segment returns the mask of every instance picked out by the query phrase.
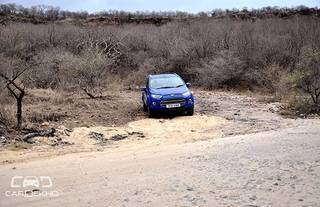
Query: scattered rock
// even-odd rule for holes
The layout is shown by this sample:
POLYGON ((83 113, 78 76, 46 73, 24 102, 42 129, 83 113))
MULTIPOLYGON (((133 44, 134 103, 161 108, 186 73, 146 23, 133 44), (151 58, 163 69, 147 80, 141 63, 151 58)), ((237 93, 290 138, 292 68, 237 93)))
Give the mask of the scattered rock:
POLYGON ((112 135, 111 140, 115 141, 119 141, 124 139, 128 137, 128 135, 124 135, 118 134, 113 136, 112 135))
POLYGON ((56 131, 54 128, 50 128, 52 129, 42 130, 34 132, 28 134, 23 137, 23 141, 27 142, 28 143, 32 144, 34 143, 31 139, 35 137, 53 137, 56 131))
POLYGON ((132 136, 133 135, 137 135, 137 137, 143 138, 146 136, 142 133, 144 132, 138 132, 134 131, 132 132, 128 132, 127 131, 128 135, 132 136))
POLYGON ((89 138, 94 139, 98 141, 103 141, 104 139, 104 135, 102 133, 94 132, 90 132, 89 137, 89 138))
POLYGON ((70 132, 70 133, 74 131, 73 130, 68 128, 65 128, 65 131, 70 132))
POLYGON ((54 147, 57 146, 69 146, 74 144, 75 143, 71 143, 66 141, 60 141, 62 140, 56 142, 50 145, 54 147))
POLYGON ((94 139, 98 142, 95 144, 98 144, 102 146, 103 146, 109 143, 108 141, 110 140, 106 139, 105 140, 104 134, 96 132, 90 132, 89 137, 89 138, 94 139))
POLYGON ((50 122, 45 122, 41 124, 40 127, 40 128, 44 128, 44 129, 48 128, 50 124, 48 123, 50 122))
POLYGON ((193 191, 195 190, 191 187, 187 187, 187 189, 185 190, 189 191, 193 191))
POLYGON ((70 136, 70 133, 74 131, 73 130, 68 128, 65 128, 63 131, 66 136, 70 136))
POLYGON ((2 136, 0 138, 0 144, 6 144, 7 142, 7 141, 6 137, 2 136))
POLYGON ((256 200, 257 198, 257 196, 255 195, 253 196, 252 197, 251 195, 250 200, 256 200))
POLYGON ((292 175, 291 177, 290 175, 290 179, 297 179, 297 175, 292 175))

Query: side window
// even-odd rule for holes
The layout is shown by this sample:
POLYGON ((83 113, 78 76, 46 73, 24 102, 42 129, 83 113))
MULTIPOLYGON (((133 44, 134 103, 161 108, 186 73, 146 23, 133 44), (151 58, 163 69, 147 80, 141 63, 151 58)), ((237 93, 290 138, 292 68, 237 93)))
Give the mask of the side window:
POLYGON ((146 86, 148 89, 149 85, 149 78, 146 78, 146 86))

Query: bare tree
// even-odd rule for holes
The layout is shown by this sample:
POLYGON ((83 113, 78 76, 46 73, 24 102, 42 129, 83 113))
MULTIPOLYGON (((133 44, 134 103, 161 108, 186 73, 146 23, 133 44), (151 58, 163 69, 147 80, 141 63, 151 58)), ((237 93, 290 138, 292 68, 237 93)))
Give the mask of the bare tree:
POLYGON ((18 78, 29 68, 27 68, 16 74, 11 78, 3 74, 0 74, 0 77, 4 78, 6 82, 6 87, 10 92, 16 100, 17 108, 16 116, 17 120, 17 129, 21 129, 22 125, 22 102, 25 95, 25 88, 23 84, 20 82, 19 84, 18 78))
POLYGON ((300 90, 301 90, 309 95, 312 101, 314 108, 315 113, 320 113, 320 52, 309 52, 303 58, 298 69, 294 74, 292 78, 293 84, 294 82, 294 87, 300 90))

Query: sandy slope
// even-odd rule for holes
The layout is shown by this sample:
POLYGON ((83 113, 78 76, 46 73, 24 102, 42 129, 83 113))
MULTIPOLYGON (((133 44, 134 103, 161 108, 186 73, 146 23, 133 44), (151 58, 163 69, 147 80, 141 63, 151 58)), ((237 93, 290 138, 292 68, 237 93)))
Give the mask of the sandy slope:
POLYGON ((50 159, 4 165, 0 166, 0 206, 147 206, 315 206, 319 206, 320 200, 320 125, 319 120, 304 120, 299 127, 285 129, 248 135, 243 135, 222 139, 182 144, 163 145, 150 147, 142 149, 128 148, 119 148, 112 151, 71 154, 50 159), (59 197, 43 198, 35 197, 31 198, 13 197, 5 197, 4 192, 10 189, 10 180, 13 175, 47 175, 52 177, 54 185, 53 189, 59 192, 59 197))
MULTIPOLYGON (((72 132, 68 132, 68 135, 65 134, 63 129, 59 129, 59 135, 64 143, 72 143, 72 145, 65 145, 52 147, 48 145, 41 144, 26 150, 11 151, 7 150, 0 151, 0 161, 4 164, 12 162, 18 162, 46 157, 51 157, 57 155, 79 152, 112 150, 119 147, 124 148, 138 147, 141 148, 163 144, 173 144, 190 142, 218 138, 223 136, 222 127, 226 124, 230 122, 223 118, 213 116, 195 115, 191 117, 187 116, 180 116, 172 118, 141 119, 141 120, 130 122, 124 126, 116 127, 107 127, 103 126, 89 127, 80 127, 74 128, 72 132)), ((46 141, 49 143, 51 138, 35 138, 42 142, 46 141)))

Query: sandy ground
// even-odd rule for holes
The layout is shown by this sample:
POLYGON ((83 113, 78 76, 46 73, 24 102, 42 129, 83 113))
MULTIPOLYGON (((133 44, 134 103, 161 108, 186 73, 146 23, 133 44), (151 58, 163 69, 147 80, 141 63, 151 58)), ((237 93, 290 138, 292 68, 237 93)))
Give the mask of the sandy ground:
POLYGON ((226 119, 219 117, 200 115, 195 115, 191 117, 181 116, 170 118, 144 119, 131 122, 123 126, 117 127, 107 127, 103 126, 89 127, 77 127, 68 133, 64 127, 58 128, 58 133, 61 140, 57 142, 55 138, 35 138, 34 140, 37 144, 27 149, 17 150, 7 149, 0 151, 0 161, 4 164, 15 162, 20 162, 59 155, 81 152, 113 150, 117 148, 143 148, 151 146, 176 144, 211 139, 219 138, 223 136, 222 127, 228 123, 226 119))
MULTIPOLYGON (((196 101, 195 115, 191 117, 188 116, 166 117, 151 119, 146 118, 138 104, 140 97, 140 93, 130 91, 130 99, 123 100, 124 95, 117 94, 110 100, 94 100, 80 99, 81 105, 90 106, 89 109, 83 108, 69 109, 70 106, 65 108, 72 114, 82 111, 79 115, 74 115, 79 121, 67 118, 61 122, 50 122, 48 127, 53 127, 57 129, 56 137, 52 138, 41 137, 32 139, 35 143, 31 145, 18 143, 10 146, 0 148, 0 164, 4 164, 55 156, 71 153, 112 150, 116 148, 130 147, 132 145, 142 148, 150 146, 165 144, 166 145, 171 144, 191 142, 202 140, 209 140, 229 136, 252 133, 296 126, 300 123, 292 119, 286 119, 277 114, 279 103, 267 103, 259 101, 260 97, 255 94, 242 94, 234 92, 194 90, 196 101), (118 102, 131 105, 130 107, 118 106, 118 109, 115 108, 118 102), (110 108, 101 108, 100 105, 114 106, 110 108), (133 119, 132 114, 139 114, 133 119), (101 115, 98 114, 100 109, 101 115), (128 102, 132 99, 132 103, 128 102), (120 108, 124 108, 122 112, 120 108), (122 124, 114 124, 118 122, 122 124)), ((45 97, 47 94, 43 92, 37 92, 37 99, 45 97)))
MULTIPOLYGON (((320 202, 320 119, 288 119, 278 115, 279 104, 260 102, 259 97, 230 92, 208 92, 196 90, 196 112, 194 116, 161 117, 150 120, 143 115, 139 118, 119 125, 90 125, 70 128, 54 123, 58 130, 55 137, 33 139, 36 143, 17 148, 8 145, 0 150, 0 206, 115 206, 251 206, 304 206, 317 207, 320 202), (25 176, 49 176, 54 184, 49 188, 44 188, 42 184, 23 187, 25 176), (22 176, 18 180, 21 186, 14 188, 11 183, 13 176, 22 176), (53 196, 43 196, 53 192, 58 192, 53 196)), ((128 117, 121 117, 120 123, 124 123, 128 117)))
MULTIPOLYGON (((304 120, 299 127, 290 128, 247 135, 243 135, 190 143, 154 146, 142 149, 130 148, 119 148, 109 151, 71 154, 44 160, 39 160, 22 163, 15 163, 0 166, 0 206, 154 206, 280 206, 289 207, 302 206, 318 207, 320 202, 320 120, 304 120), (15 190, 10 187, 10 181, 13 175, 32 175, 37 176, 44 175, 52 177, 53 185, 52 190, 59 192, 53 197, 45 197, 37 196, 29 198, 18 196, 5 196, 5 192, 15 190)), ((42 192, 49 189, 38 189, 42 192)), ((31 188, 27 190, 37 190, 31 188)))

